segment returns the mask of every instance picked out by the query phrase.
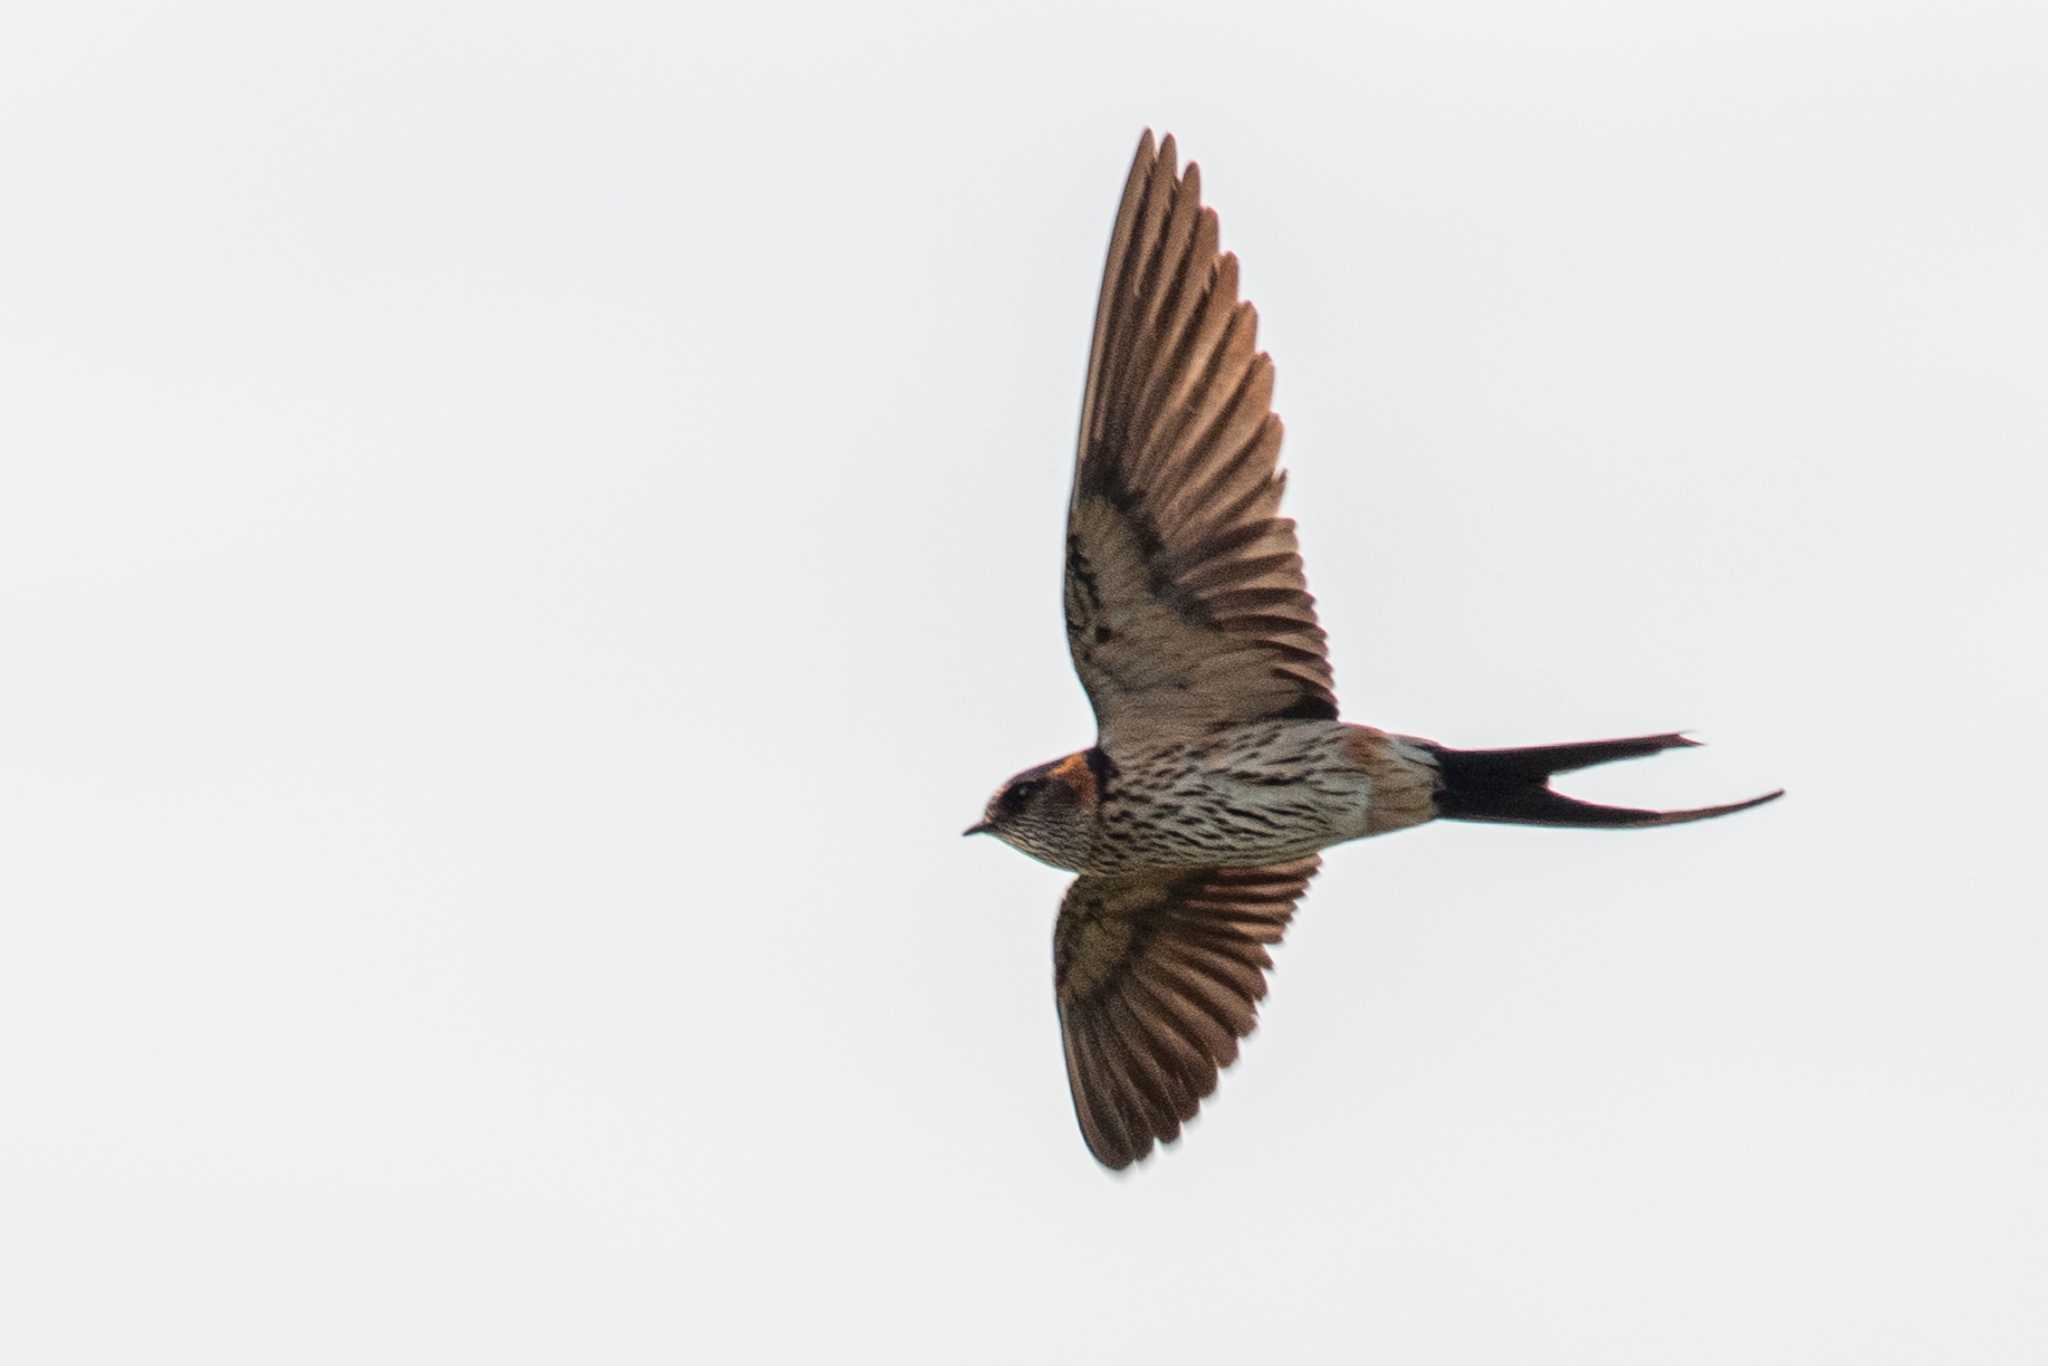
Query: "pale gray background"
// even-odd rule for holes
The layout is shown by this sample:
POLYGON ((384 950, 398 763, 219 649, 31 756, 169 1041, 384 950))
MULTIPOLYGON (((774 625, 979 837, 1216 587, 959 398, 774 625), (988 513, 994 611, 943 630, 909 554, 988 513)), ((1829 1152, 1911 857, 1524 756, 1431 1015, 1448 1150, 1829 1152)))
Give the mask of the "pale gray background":
POLYGON ((2026 3, 1457 4, 746 7, 54 5, 0 27, 0 1286, 0 1356, 21 1362, 692 1361, 2028 1362, 2048 1353, 2048 1025, 2041 857, 2048 183, 2043 19, 2026 3), (1092 738, 1057 618, 1059 515, 1100 259, 1133 142, 1149 122, 1197 156, 1278 364, 1292 498, 1351 716, 1471 745, 1698 728, 1716 747, 1583 777, 1588 796, 1687 804, 1789 785, 1783 804, 1726 823, 1639 835, 1438 827, 1336 852, 1285 947, 1263 1027, 1185 1144, 1121 1182, 1095 1168, 1071 1123, 1049 994, 1048 929, 1063 877, 959 831, 1005 774, 1092 738))

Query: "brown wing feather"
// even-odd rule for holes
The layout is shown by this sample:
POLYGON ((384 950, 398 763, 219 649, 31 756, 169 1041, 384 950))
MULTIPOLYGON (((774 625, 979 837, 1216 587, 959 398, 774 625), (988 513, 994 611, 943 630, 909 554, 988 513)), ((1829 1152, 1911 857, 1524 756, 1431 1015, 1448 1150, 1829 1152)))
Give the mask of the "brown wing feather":
POLYGON ((1255 347, 1256 310, 1237 299, 1237 259, 1219 252, 1216 214, 1200 204, 1199 171, 1192 163, 1179 174, 1171 136, 1156 151, 1149 130, 1141 142, 1117 217, 1103 278, 1084 400, 1068 531, 1065 616, 1075 665, 1096 712, 1105 747, 1137 727, 1150 737, 1284 716, 1336 718, 1333 680, 1311 596, 1307 592, 1292 521, 1277 516, 1284 478, 1277 470, 1282 424, 1270 410, 1274 367, 1255 347))
POLYGON ((1055 987, 1074 1108, 1085 1139, 1098 1161, 1120 1169, 1149 1154, 1155 1142, 1172 1142, 1238 1054, 1238 1040, 1253 1029, 1271 960, 1266 947, 1277 943, 1320 860, 1313 858, 1264 868, 1199 870, 1171 876, 1079 877, 1065 896, 1054 932, 1055 987))

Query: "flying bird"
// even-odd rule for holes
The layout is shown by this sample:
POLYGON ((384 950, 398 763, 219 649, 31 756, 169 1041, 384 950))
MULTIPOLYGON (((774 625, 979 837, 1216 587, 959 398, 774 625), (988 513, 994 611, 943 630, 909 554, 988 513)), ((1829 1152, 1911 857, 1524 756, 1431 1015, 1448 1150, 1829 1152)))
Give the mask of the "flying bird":
POLYGON ((1255 1024, 1270 956, 1328 846, 1442 819, 1593 828, 1664 826, 1724 815, 1775 799, 1782 790, 1737 803, 1671 812, 1623 808, 1578 801, 1549 787, 1553 775, 1694 743, 1678 733, 1517 749, 1461 750, 1340 720, 1330 665, 1290 519, 1279 516, 1281 420, 1270 410, 1274 365, 1255 345, 1256 310, 1238 297, 1238 260, 1219 248, 1218 216, 1202 204, 1198 167, 1178 169, 1174 138, 1156 145, 1149 129, 1141 140, 1114 223, 1095 320, 1067 518, 1064 618, 1073 662, 1098 721, 1094 746, 1011 777, 966 834, 985 833, 1077 877, 1064 896, 1054 928, 1055 993, 1073 1105, 1085 1143, 1100 1163, 1119 1170, 1179 1136, 1255 1024))

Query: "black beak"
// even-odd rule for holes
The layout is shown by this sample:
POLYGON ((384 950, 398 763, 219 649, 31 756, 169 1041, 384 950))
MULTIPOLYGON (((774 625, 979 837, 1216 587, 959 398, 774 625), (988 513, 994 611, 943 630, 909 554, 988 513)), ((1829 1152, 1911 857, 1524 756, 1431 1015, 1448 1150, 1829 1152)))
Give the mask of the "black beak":
POLYGON ((963 831, 963 836, 970 836, 988 832, 993 829, 992 823, 984 819, 963 831))

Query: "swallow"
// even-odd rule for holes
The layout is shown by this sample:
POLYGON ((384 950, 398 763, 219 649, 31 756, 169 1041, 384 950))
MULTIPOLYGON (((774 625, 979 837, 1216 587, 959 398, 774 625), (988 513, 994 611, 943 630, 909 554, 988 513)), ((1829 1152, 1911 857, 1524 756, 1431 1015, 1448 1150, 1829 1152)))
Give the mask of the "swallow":
POLYGON ((1198 166, 1178 170, 1173 137, 1156 145, 1149 129, 1141 139, 1114 223, 1096 314, 1067 517, 1063 611, 1072 661, 1098 721, 1095 745, 1009 778, 970 828, 1077 877, 1065 894, 1053 930, 1055 995, 1073 1107, 1088 1150, 1107 1168, 1122 1169, 1179 1137, 1255 1025, 1271 956, 1327 847, 1440 819, 1584 828, 1666 826, 1726 815, 1776 799, 1782 790, 1730 804, 1670 812, 1596 805, 1553 790, 1555 775, 1696 743, 1677 733, 1514 749, 1462 750, 1341 720, 1329 661, 1291 519, 1280 516, 1282 422, 1271 410, 1275 367, 1255 346, 1256 310, 1238 297, 1238 259, 1219 248, 1218 216, 1202 203, 1198 166))

